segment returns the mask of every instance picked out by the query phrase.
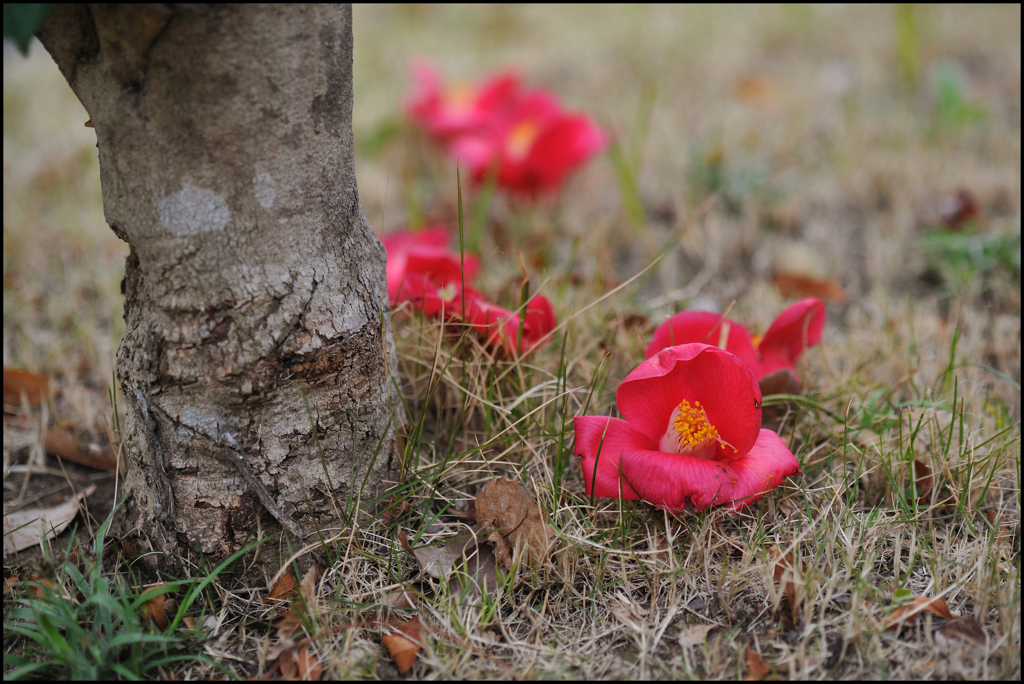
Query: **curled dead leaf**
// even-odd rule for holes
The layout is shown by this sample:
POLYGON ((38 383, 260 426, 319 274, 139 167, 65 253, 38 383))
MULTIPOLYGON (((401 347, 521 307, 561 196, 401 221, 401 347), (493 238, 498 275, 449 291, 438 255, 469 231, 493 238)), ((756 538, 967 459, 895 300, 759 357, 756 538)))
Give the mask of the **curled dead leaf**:
POLYGON ((720 625, 712 623, 708 624, 696 625, 683 630, 680 634, 679 639, 680 645, 685 648, 703 644, 706 638, 707 633, 720 625))
POLYGON ((964 228, 966 224, 979 220, 981 216, 981 208, 980 204, 971 192, 961 187, 954 193, 945 194, 939 197, 936 203, 936 210, 940 223, 946 228, 953 231, 958 231, 964 228))
POLYGON ((932 472, 929 465, 919 459, 915 459, 914 463, 915 477, 915 484, 918 504, 924 504, 932 490, 933 484, 932 472))
POLYGON ((385 510, 382 515, 381 520, 385 526, 390 526, 393 522, 409 512, 412 508, 411 504, 406 500, 398 500, 399 496, 396 494, 392 499, 391 503, 385 510))
POLYGON ((382 595, 380 600, 381 604, 395 608, 402 609, 410 609, 415 607, 415 595, 404 586, 399 587, 399 588, 389 591, 382 595))
MULTIPOLYGON (((317 568, 314 564, 304 576, 299 585, 299 589, 290 603, 287 611, 274 625, 277 630, 280 641, 277 647, 286 647, 290 645, 291 638, 305 621, 315 625, 318 614, 316 596, 316 580, 317 568)), ((267 656, 269 662, 280 656, 281 650, 270 649, 267 656), (275 654, 271 658, 271 652, 275 654)))
POLYGON ((492 591, 498 587, 498 577, 494 551, 491 547, 483 542, 481 525, 477 524, 441 545, 430 545, 413 548, 404 532, 399 532, 399 540, 405 549, 413 555, 423 572, 437 579, 446 578, 454 592, 461 593, 468 590, 468 595, 475 597, 482 591, 492 591))
POLYGON ((97 490, 94 483, 64 503, 45 509, 36 508, 19 510, 4 514, 4 527, 3 550, 4 555, 38 545, 43 538, 51 538, 63 532, 78 513, 81 501, 97 490))
POLYGON ((748 645, 746 647, 746 665, 749 673, 744 677, 744 681, 759 681, 763 679, 771 672, 771 668, 763 659, 763 658, 748 645))
POLYGON ((45 398, 49 389, 49 380, 44 376, 28 371, 5 367, 3 369, 3 378, 4 404, 5 412, 17 413, 21 408, 21 396, 24 395, 30 407, 39 406, 45 398))
POLYGON ((764 73, 752 73, 744 75, 736 80, 733 90, 736 98, 741 101, 765 109, 773 108, 778 99, 778 84, 772 76, 764 73))
MULTIPOLYGON (((166 629, 168 624, 165 603, 168 600, 165 594, 161 593, 153 596, 146 601, 144 608, 146 617, 158 630, 162 631, 166 629)), ((157 585, 158 587, 163 585, 157 585)))
POLYGON ((283 575, 278 580, 271 589, 264 602, 270 602, 293 599, 297 594, 296 581, 293 573, 289 570, 283 575))
MULTIPOLYGON (((795 619, 797 608, 807 593, 802 584, 797 582, 795 564, 792 553, 783 554, 778 548, 771 546, 768 549, 774 580, 779 583, 789 604, 791 613, 795 619)), ((800 574, 806 574, 806 566, 802 566, 800 574)))
POLYGON ((382 637, 382 642, 398 666, 401 673, 406 674, 412 666, 422 646, 420 618, 417 616, 402 625, 394 632, 382 637))
POLYGON ((514 480, 498 478, 486 485, 476 499, 475 506, 477 521, 491 531, 487 538, 495 544, 495 557, 502 568, 511 569, 515 552, 521 553, 527 566, 533 569, 540 568, 550 555, 553 547, 553 534, 539 507, 522 484, 514 480))
POLYGON ((946 654, 959 650, 973 651, 982 649, 986 643, 986 636, 984 630, 978 621, 971 616, 952 619, 938 629, 936 636, 936 643, 946 654))
POLYGON ((846 296, 844 288, 834 281, 827 279, 814 277, 782 271, 776 271, 773 278, 774 283, 784 297, 792 298, 815 297, 823 300, 840 302, 845 300, 846 296))
POLYGON ((291 655, 295 663, 299 681, 318 681, 322 672, 322 667, 319 661, 308 649, 304 647, 291 655))
POLYGON ((92 444, 87 445, 86 449, 82 449, 80 442, 72 431, 60 428, 50 428, 46 431, 44 447, 47 452, 58 456, 65 460, 89 467, 109 472, 113 472, 117 468, 116 455, 109 449, 104 449, 98 445, 92 444))
POLYGON ((949 621, 954 619, 945 601, 940 598, 916 597, 909 602, 894 609, 883 622, 883 630, 888 630, 902 624, 906 621, 923 612, 929 612, 949 621))

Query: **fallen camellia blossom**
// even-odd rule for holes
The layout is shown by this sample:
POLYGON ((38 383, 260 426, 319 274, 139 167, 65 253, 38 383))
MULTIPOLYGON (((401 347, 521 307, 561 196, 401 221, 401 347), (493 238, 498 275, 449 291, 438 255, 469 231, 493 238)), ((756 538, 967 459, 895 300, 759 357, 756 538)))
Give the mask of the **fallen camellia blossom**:
POLYGON ((459 84, 443 85, 434 67, 423 61, 416 61, 411 68, 412 75, 417 84, 417 91, 407 104, 407 110, 411 118, 437 139, 444 142, 454 137, 479 130, 490 125, 497 116, 510 106, 519 95, 520 88, 519 77, 513 72, 502 72, 479 84, 459 84))
POLYGON ((410 276, 419 276, 426 279, 437 287, 462 284, 463 280, 468 284, 472 282, 479 268, 479 259, 473 254, 460 255, 449 249, 450 231, 442 226, 431 226, 418 231, 395 231, 382 237, 387 254, 386 274, 389 300, 394 304, 398 302, 404 285, 410 276), (463 262, 465 266, 465 276, 463 277, 463 262))
POLYGON ((760 382, 782 370, 791 373, 796 387, 800 387, 795 365, 805 348, 818 345, 826 319, 825 305, 817 298, 807 298, 792 305, 778 316, 761 339, 753 338, 743 325, 715 313, 702 311, 683 311, 674 315, 657 328, 644 356, 648 359, 669 346, 693 343, 703 343, 717 346, 739 357, 753 372, 760 382))
MULTIPOLYGON (((547 342, 557 323, 554 311, 548 299, 542 295, 536 295, 528 301, 522 314, 513 314, 508 310, 488 302, 478 293, 467 289, 466 320, 472 327, 483 335, 490 345, 499 345, 511 356, 522 353, 547 342), (520 326, 523 334, 520 340, 520 326)), ((460 313, 457 305, 454 313, 460 313)))
POLYGON ((512 357, 547 342, 557 322, 553 307, 544 295, 536 295, 528 301, 520 315, 491 303, 480 293, 470 286, 479 268, 479 260, 472 254, 459 255, 448 248, 449 231, 440 225, 417 231, 397 231, 382 237, 387 253, 387 277, 389 301, 394 305, 407 301, 426 316, 466 322, 484 337, 489 345, 501 347, 512 357))
POLYGON ((574 417, 575 452, 581 460, 587 495, 646 501, 672 512, 690 507, 700 512, 710 505, 725 505, 734 512, 756 501, 789 476, 801 472, 797 460, 775 432, 761 428, 761 392, 753 373, 736 355, 706 344, 687 344, 665 348, 633 370, 617 388, 616 404, 624 419, 601 416, 574 417))
POLYGON ((565 113, 554 96, 544 90, 536 90, 520 98, 503 114, 497 115, 490 126, 454 138, 448 147, 449 155, 467 164, 476 182, 482 182, 488 173, 497 170, 497 186, 524 194, 555 191, 561 186, 568 174, 604 148, 606 141, 604 134, 587 116, 565 113))

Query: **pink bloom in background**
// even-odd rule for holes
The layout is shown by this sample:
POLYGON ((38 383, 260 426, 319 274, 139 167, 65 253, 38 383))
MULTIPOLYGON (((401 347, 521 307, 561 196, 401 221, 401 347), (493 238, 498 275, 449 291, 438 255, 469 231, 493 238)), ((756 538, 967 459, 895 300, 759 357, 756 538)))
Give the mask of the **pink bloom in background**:
POLYGON ((727 505, 732 512, 747 506, 800 470, 797 460, 775 432, 761 428, 761 393, 752 371, 735 355, 706 344, 687 344, 665 348, 632 371, 618 387, 615 403, 624 419, 601 416, 574 417, 575 452, 581 460, 587 495, 646 501, 672 512, 690 507, 700 511, 710 505, 727 505))
POLYGON ((417 84, 417 91, 407 104, 410 117, 442 142, 454 137, 486 127, 515 100, 519 93, 519 77, 512 72, 502 72, 479 84, 457 84, 443 85, 435 69, 426 62, 417 61, 411 67, 413 77, 417 84))
POLYGON ((396 231, 382 237, 387 253, 387 276, 389 300, 393 306, 406 301, 429 317, 442 317, 446 320, 464 320, 485 338, 489 345, 500 346, 510 357, 547 342, 557 322, 551 303, 542 295, 536 295, 527 304, 522 314, 516 314, 488 302, 484 296, 470 286, 479 268, 479 259, 473 254, 464 254, 465 278, 462 272, 463 257, 449 249, 450 235, 447 227, 435 226, 418 231, 396 231), (522 339, 518 338, 522 324, 522 339))
POLYGON ((522 98, 493 124, 490 130, 483 130, 455 138, 448 146, 448 153, 466 163, 476 181, 481 182, 492 168, 498 169, 498 186, 524 194, 532 194, 559 189, 568 174, 587 161, 605 146, 605 136, 589 118, 564 112, 553 95, 542 90, 537 90, 522 98))
POLYGON ((673 316, 656 329, 651 343, 644 354, 649 359, 663 349, 675 345, 694 343, 703 343, 718 346, 739 357, 753 372, 759 382, 783 370, 792 374, 795 385, 800 386, 795 366, 804 349, 820 342, 826 318, 825 304, 815 298, 808 298, 795 303, 780 314, 758 342, 743 325, 715 313, 700 311, 683 311, 673 316))
POLYGON ((476 183, 481 182, 489 171, 497 169, 497 185, 525 195, 558 190, 569 174, 603 149, 606 143, 604 134, 587 116, 564 112, 555 95, 540 89, 527 92, 521 89, 518 78, 510 72, 499 74, 477 86, 445 87, 430 65, 421 62, 414 65, 412 71, 419 88, 408 107, 411 118, 446 145, 448 155, 467 164, 476 183))

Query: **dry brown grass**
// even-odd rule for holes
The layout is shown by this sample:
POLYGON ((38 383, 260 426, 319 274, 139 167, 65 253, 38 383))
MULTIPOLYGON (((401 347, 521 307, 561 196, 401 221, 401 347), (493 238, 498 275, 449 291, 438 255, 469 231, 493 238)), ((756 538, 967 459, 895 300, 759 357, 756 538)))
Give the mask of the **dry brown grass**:
MULTIPOLYGON (((894 12, 883 8, 416 8, 355 8, 357 172, 366 213, 380 231, 423 219, 455 224, 455 171, 423 140, 399 126, 409 56, 428 55, 448 74, 472 78, 509 63, 596 117, 623 140, 644 142, 634 160, 647 225, 635 226, 625 209, 613 165, 603 158, 576 176, 560 198, 529 205, 496 199, 482 241, 482 289, 511 305, 518 290, 518 250, 531 266, 531 285, 551 298, 563 326, 552 343, 516 364, 494 359, 474 341, 402 310, 394 315, 401 384, 414 425, 407 434, 407 475, 398 494, 413 510, 387 527, 379 520, 339 531, 321 554, 319 637, 310 642, 328 677, 367 678, 399 676, 381 645, 382 622, 411 614, 385 605, 388 592, 406 586, 427 629, 413 675, 424 678, 738 678, 748 674, 747 648, 788 679, 1020 677, 1020 10, 1006 7, 926 7, 918 13, 921 88, 908 94, 897 71, 894 12), (779 268, 832 279, 845 289, 846 301, 831 304, 824 340, 800 364, 806 390, 778 429, 802 464, 804 473, 740 514, 669 515, 646 504, 588 499, 572 451, 571 416, 613 411, 615 386, 640 361, 652 327, 681 307, 716 308, 763 331, 786 302, 771 280, 779 268), (451 514, 497 474, 520 475, 555 525, 559 544, 549 563, 477 598, 461 598, 421 573, 395 539, 399 528, 425 542, 457 533, 462 524, 451 514), (921 237, 938 224, 939 198, 960 188, 968 189, 983 207, 984 235, 1017 239, 1017 270, 987 263, 961 276, 926 256, 921 237), (901 592, 943 598, 955 615, 975 617, 986 638, 977 646, 937 633, 944 621, 928 613, 885 630, 901 592), (981 121, 944 119, 934 80, 956 68, 968 101, 987 112, 981 121), (919 501, 912 489, 915 459, 930 466, 934 487, 919 501), (793 557, 791 597, 773 573, 776 551, 793 557), (634 137, 646 91, 654 94, 648 134, 634 137), (593 307, 589 306, 663 254, 651 271, 593 307)), ((63 389, 55 410, 83 432, 96 431, 112 411, 105 396, 121 326, 117 288, 125 250, 103 224, 92 132, 80 127, 86 116, 38 46, 29 62, 4 65, 4 363, 48 373, 63 389)), ((237 587, 225 578, 196 610, 205 635, 196 645, 239 677, 266 672, 273 638, 265 587, 237 587)), ((33 435, 19 439, 5 424, 5 465, 27 459, 33 435)), ((191 664, 165 674, 196 678, 219 673, 191 664)), ((477 197, 467 189, 468 216, 477 197)))

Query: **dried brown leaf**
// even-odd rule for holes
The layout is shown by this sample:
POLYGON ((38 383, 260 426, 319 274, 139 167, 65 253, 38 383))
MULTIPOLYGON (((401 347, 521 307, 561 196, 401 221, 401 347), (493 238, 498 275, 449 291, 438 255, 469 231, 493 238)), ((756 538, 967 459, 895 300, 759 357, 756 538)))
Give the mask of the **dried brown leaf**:
MULTIPOLYGON (((293 653, 289 653, 286 657, 280 659, 279 664, 279 670, 281 675, 281 679, 285 681, 298 681, 298 666, 293 653)), ((273 660, 275 660, 280 657, 280 653, 271 659, 268 652, 268 660, 273 660)))
POLYGON ((741 101, 762 108, 772 108, 778 100, 778 85, 775 79, 767 74, 757 73, 743 75, 734 83, 734 93, 736 98, 741 101))
POLYGON ((915 485, 918 496, 918 504, 924 504, 932 490, 933 484, 932 472, 929 465, 919 459, 915 459, 914 463, 915 477, 915 485))
POLYGON ((304 681, 314 681, 319 680, 322 670, 322 666, 313 654, 305 647, 292 654, 296 667, 299 680, 304 681))
POLYGON ((930 612, 941 618, 948 620, 954 619, 945 601, 940 598, 916 597, 908 603, 895 608, 883 622, 883 629, 888 630, 925 611, 930 612))
POLYGON ((391 503, 382 515, 382 521, 385 526, 390 526, 396 520, 400 518, 412 509, 411 504, 406 500, 398 500, 397 493, 392 499, 391 503))
POLYGON ((400 609, 415 608, 415 596, 404 586, 396 589, 389 591, 382 595, 381 600, 381 604, 400 609))
POLYGON ((412 666, 422 646, 420 618, 416 616, 399 627, 397 631, 382 637, 382 642, 398 666, 401 673, 406 674, 412 666))
MULTIPOLYGON (((316 598, 316 578, 317 568, 314 564, 306 573, 299 585, 299 590, 291 601, 287 611, 274 625, 277 630, 280 643, 276 646, 289 645, 291 638, 302 625, 304 616, 307 621, 315 624, 318 613, 316 598)), ((276 653, 272 659, 269 650, 267 658, 271 661, 279 657, 281 650, 270 649, 276 653)))
POLYGON ((951 620, 938 629, 936 636, 936 643, 943 652, 950 653, 959 650, 975 651, 984 647, 986 643, 986 636, 984 630, 978 621, 968 616, 951 620))
POLYGON ((194 617, 186 615, 182 617, 182 622, 187 629, 193 631, 197 630, 197 626, 194 617))
POLYGON ((475 505, 478 521, 491 531, 487 539, 495 544, 495 556, 499 565, 507 570, 512 567, 513 555, 517 552, 521 553, 527 566, 535 569, 541 567, 550 555, 553 545, 553 534, 539 507, 522 484, 514 480, 498 478, 486 485, 482 492, 477 496, 475 505))
POLYGON ((64 503, 45 509, 36 508, 19 510, 4 514, 4 527, 3 550, 4 555, 38 545, 43 538, 51 538, 63 532, 78 513, 81 501, 93 493, 97 489, 94 483, 64 503))
POLYGON ((771 668, 763 659, 763 658, 748 645, 746 647, 746 662, 748 673, 744 678, 745 681, 759 681, 763 679, 771 672, 771 668))
POLYGON ((842 286, 832 280, 782 271, 776 271, 773 279, 774 283, 784 297, 816 297, 823 300, 840 302, 845 300, 846 294, 842 286))
POLYGON ((688 647, 697 646, 703 644, 706 638, 707 633, 720 625, 712 623, 693 626, 683 630, 680 634, 679 638, 679 642, 682 647, 688 647))
POLYGON ((289 600, 294 598, 297 594, 296 581, 293 573, 289 570, 283 575, 280 578, 271 589, 265 601, 269 602, 277 600, 289 600))
POLYGON ((967 223, 977 221, 981 216, 981 205, 970 191, 962 188, 953 193, 946 194, 939 197, 936 204, 936 210, 941 224, 946 228, 953 231, 960 231, 967 223))
POLYGON ((496 589, 498 579, 494 550, 484 542, 481 534, 482 526, 477 524, 470 527, 468 533, 460 535, 439 546, 427 546, 412 548, 404 532, 399 532, 399 540, 408 551, 414 556, 423 572, 437 579, 447 578, 453 590, 460 593, 470 586, 470 593, 475 596, 481 591, 490 591, 496 589))
POLYGON ((4 579, 3 586, 3 594, 5 595, 9 593, 13 594, 15 588, 19 583, 19 574, 12 574, 12 575, 4 579))
MULTIPOLYGON (((777 547, 769 546, 768 550, 772 567, 774 580, 779 583, 788 601, 791 612, 795 616, 797 608, 804 598, 803 585, 796 582, 797 577, 792 553, 783 554, 777 547)), ((802 567, 802 571, 806 573, 806 567, 802 567)))
POLYGON ((72 431, 60 428, 49 428, 46 432, 44 443, 45 450, 66 460, 88 467, 113 473, 117 466, 115 454, 110 449, 105 449, 95 444, 89 444, 86 449, 82 449, 78 439, 72 431))
POLYGON ((23 393, 31 407, 39 406, 46 397, 49 387, 49 380, 44 376, 24 370, 9 368, 5 366, 3 370, 4 411, 17 412, 21 409, 21 397, 23 393))
MULTIPOLYGON (((299 592, 301 595, 303 605, 303 609, 311 622, 315 622, 319 612, 317 604, 316 589, 317 566, 314 564, 305 574, 299 585, 299 592)), ((295 605, 295 600, 292 604, 295 605)))
POLYGON ((162 631, 166 629, 168 622, 165 605, 166 596, 163 594, 157 594, 145 602, 145 612, 146 618, 156 626, 158 630, 162 631))

